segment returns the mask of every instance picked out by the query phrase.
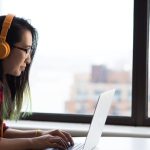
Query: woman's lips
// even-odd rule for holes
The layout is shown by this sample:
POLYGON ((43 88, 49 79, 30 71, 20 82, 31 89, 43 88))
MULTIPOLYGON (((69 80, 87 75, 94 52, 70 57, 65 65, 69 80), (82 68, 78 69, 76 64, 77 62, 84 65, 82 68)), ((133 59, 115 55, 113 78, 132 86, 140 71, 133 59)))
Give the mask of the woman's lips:
POLYGON ((22 66, 21 69, 23 71, 24 71, 26 67, 22 66))

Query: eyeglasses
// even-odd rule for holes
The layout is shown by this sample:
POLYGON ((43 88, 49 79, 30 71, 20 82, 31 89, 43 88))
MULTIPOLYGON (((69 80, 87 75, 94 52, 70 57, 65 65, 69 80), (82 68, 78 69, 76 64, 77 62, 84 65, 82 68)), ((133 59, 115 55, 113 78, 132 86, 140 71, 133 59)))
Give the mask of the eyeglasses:
POLYGON ((25 52, 27 53, 25 54, 30 54, 32 51, 32 47, 26 48, 24 48, 14 45, 11 47, 16 48, 25 52))

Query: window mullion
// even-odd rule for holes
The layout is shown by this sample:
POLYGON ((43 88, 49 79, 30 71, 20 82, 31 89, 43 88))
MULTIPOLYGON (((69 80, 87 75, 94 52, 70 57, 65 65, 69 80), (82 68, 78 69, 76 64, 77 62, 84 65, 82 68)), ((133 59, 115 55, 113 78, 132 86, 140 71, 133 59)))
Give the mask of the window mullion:
POLYGON ((132 116, 134 120, 134 124, 137 125, 143 125, 145 117, 146 119, 147 113, 147 86, 148 80, 147 75, 148 61, 147 56, 148 58, 147 52, 148 54, 148 0, 135 0, 134 3, 134 22, 133 49, 133 70, 132 97, 132 116))

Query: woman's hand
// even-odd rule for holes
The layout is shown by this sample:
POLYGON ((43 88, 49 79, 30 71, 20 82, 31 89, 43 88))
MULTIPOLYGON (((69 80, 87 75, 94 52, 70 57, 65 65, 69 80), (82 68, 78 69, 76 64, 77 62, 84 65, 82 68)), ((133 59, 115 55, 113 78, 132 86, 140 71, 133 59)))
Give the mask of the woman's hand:
POLYGON ((54 136, 58 137, 62 138, 62 139, 65 143, 66 146, 69 147, 74 145, 74 142, 72 138, 71 134, 65 131, 58 130, 54 130, 52 131, 42 131, 41 134, 44 135, 50 135, 56 137, 54 136))
POLYGON ((37 149, 35 150, 39 149, 52 148, 57 148, 62 150, 66 150, 69 146, 67 143, 67 141, 68 141, 66 137, 63 136, 63 139, 62 136, 61 138, 62 134, 61 132, 61 136, 60 136, 60 132, 56 130, 54 131, 52 131, 52 134, 47 134, 37 137, 33 138, 31 138, 31 145, 32 149, 37 149), (59 135, 59 136, 57 135, 58 133, 59 135), (52 135, 53 134, 54 134, 54 136, 52 135))

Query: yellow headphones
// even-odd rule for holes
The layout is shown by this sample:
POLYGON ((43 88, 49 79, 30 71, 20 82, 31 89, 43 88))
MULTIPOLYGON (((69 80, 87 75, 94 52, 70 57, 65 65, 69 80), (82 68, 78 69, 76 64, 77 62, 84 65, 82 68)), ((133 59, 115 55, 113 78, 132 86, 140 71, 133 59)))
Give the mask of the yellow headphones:
POLYGON ((10 27, 13 19, 14 17, 15 16, 10 14, 6 16, 3 23, 2 28, 0 35, 0 59, 4 59, 5 58, 9 55, 10 51, 10 47, 8 43, 6 41, 7 34, 10 27))

